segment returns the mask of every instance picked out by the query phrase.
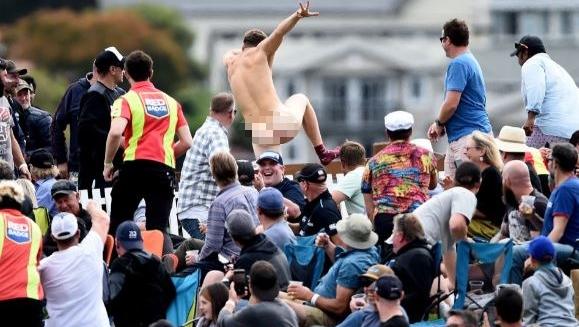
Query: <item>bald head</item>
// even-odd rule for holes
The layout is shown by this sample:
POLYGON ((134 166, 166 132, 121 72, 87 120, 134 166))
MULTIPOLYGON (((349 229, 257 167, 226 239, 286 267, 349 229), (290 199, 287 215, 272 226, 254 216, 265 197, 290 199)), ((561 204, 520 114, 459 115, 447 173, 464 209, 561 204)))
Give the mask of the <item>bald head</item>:
POLYGON ((511 188, 516 187, 526 187, 531 186, 529 171, 527 165, 523 161, 517 160, 513 160, 504 165, 502 174, 503 176, 503 182, 511 188))

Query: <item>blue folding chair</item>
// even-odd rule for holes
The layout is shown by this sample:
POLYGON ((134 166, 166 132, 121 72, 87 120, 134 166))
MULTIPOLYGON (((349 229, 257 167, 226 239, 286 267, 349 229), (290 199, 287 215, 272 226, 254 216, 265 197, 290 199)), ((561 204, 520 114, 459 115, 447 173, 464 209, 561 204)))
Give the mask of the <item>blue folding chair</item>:
POLYGON ((315 245, 316 234, 311 236, 299 237, 298 236, 295 244, 286 244, 284 251, 289 264, 291 274, 293 280, 302 281, 305 286, 311 288, 316 286, 323 273, 325 261, 325 251, 315 245))
POLYGON ((173 283, 176 289, 176 297, 169 307, 166 314, 167 318, 174 326, 183 327, 194 327, 194 320, 196 315, 197 299, 200 286, 200 270, 197 269, 188 275, 178 275, 171 277, 173 283))

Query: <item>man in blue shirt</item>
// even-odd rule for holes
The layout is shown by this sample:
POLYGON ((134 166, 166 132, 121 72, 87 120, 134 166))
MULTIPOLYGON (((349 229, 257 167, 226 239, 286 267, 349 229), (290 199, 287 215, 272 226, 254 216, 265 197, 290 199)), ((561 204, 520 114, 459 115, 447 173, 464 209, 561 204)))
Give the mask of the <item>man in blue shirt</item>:
MULTIPOLYGON (((550 197, 544 217, 544 224, 541 234, 548 237, 554 244, 557 254, 557 264, 560 265, 571 256, 575 244, 575 240, 579 238, 579 180, 575 175, 575 167, 578 157, 577 150, 570 144, 567 143, 563 144, 557 144, 553 147, 549 163, 549 168, 554 174, 556 187, 550 197)), ((511 271, 511 283, 522 283, 523 269, 527 255, 528 243, 513 247, 513 267, 511 271)))
POLYGON ((428 135, 431 140, 436 141, 447 132, 449 144, 445 159, 445 172, 447 176, 454 177, 457 162, 466 160, 465 151, 467 137, 474 131, 480 131, 484 133, 491 133, 491 127, 486 108, 486 90, 482 71, 478 62, 469 49, 469 32, 468 27, 464 21, 453 19, 444 24, 440 42, 447 57, 452 59, 447 69, 445 80, 445 98, 442 104, 437 118, 428 131, 428 135))

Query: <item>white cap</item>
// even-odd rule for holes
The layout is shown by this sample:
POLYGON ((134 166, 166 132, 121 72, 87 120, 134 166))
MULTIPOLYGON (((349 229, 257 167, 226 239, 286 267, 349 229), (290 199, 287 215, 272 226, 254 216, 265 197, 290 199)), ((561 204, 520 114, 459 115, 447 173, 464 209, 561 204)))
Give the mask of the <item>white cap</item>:
POLYGON ((56 215, 52 220, 51 229, 51 233, 54 238, 58 240, 64 240, 69 238, 75 235, 78 229, 77 218, 73 214, 66 212, 61 212, 56 215))
POLYGON ((404 111, 395 111, 388 114, 384 117, 385 128, 390 131, 394 131, 410 129, 414 124, 414 119, 412 114, 408 112, 404 111))
POLYGON ((106 48, 105 51, 108 51, 114 54, 116 58, 120 61, 122 61, 124 57, 123 56, 118 50, 116 47, 112 46, 106 48))

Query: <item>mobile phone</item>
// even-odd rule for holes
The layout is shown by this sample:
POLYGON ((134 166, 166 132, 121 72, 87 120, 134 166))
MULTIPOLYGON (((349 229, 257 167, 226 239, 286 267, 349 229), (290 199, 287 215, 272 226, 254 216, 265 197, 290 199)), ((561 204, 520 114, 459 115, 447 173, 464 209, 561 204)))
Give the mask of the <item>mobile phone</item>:
POLYGON ((457 168, 464 162, 460 159, 456 159, 454 162, 455 168, 457 168))
POLYGON ((234 269, 234 274, 231 281, 234 283, 234 288, 237 295, 242 296, 245 294, 247 287, 247 280, 246 273, 244 269, 234 269))
POLYGON ((548 142, 546 142, 544 146, 545 148, 549 149, 550 147, 550 143, 548 142))

